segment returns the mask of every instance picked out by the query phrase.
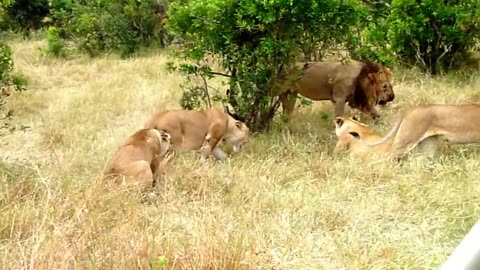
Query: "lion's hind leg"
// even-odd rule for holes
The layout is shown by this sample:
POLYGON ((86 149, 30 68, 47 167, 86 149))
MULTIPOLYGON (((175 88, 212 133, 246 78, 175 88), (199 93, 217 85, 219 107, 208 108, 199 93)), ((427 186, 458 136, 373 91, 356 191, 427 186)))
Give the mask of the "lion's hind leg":
POLYGON ((126 179, 126 184, 131 185, 138 187, 142 191, 147 188, 153 186, 153 174, 149 163, 143 160, 139 160, 141 161, 136 161, 131 163, 124 167, 123 171, 126 179))
POLYGON ((433 157, 438 151, 438 137, 436 136, 432 136, 426 138, 420 142, 418 144, 418 149, 420 153, 427 155, 425 156, 433 157))

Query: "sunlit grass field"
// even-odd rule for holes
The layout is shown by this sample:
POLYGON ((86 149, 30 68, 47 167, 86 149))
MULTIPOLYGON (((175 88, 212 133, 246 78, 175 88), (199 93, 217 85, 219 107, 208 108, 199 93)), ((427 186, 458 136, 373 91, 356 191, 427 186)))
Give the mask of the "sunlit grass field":
MULTIPOLYGON (((16 111, 15 124, 30 127, 0 138, 0 268, 5 269, 164 269, 217 269, 438 269, 480 215, 480 146, 442 146, 442 154, 432 158, 413 156, 401 163, 375 158, 361 159, 333 152, 335 141, 332 104, 326 100, 297 110, 287 126, 278 119, 270 133, 254 134, 241 153, 231 155, 228 161, 200 164, 198 153, 181 153, 168 166, 166 178, 153 190, 154 198, 146 202, 141 195, 124 188, 108 189, 102 181, 101 174, 105 164, 125 137, 142 127, 145 120, 157 110, 179 108, 182 77, 178 74, 165 72, 165 63, 171 60, 165 51, 148 52, 136 58, 123 60, 112 56, 94 59, 81 56, 60 60, 42 57, 38 48, 46 45, 44 41, 11 41, 16 69, 29 77, 30 89, 22 93, 14 93, 7 104, 16 111)), ((361 118, 384 135, 401 109, 418 104, 480 102, 480 73, 478 69, 468 76, 452 75, 432 79, 413 70, 394 68, 396 101, 382 110, 381 123, 375 124, 366 117, 361 118)), ((222 86, 216 80, 213 85, 222 86)))

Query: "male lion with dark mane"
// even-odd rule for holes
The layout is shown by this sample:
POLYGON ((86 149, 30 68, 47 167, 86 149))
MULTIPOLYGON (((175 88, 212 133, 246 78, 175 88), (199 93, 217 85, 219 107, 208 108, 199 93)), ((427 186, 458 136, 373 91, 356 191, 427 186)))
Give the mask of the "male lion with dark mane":
POLYGON ((280 78, 281 91, 277 92, 274 96, 279 96, 284 111, 288 116, 292 113, 295 106, 296 98, 298 94, 310 99, 318 101, 323 100, 330 100, 334 103, 336 116, 343 116, 345 103, 348 103, 351 108, 355 108, 369 115, 374 119, 378 118, 379 114, 375 107, 378 104, 382 106, 394 100, 395 96, 392 84, 392 73, 389 68, 367 61, 363 62, 352 60, 345 64, 339 61, 331 61, 308 63, 296 63, 295 67, 291 69, 280 78))

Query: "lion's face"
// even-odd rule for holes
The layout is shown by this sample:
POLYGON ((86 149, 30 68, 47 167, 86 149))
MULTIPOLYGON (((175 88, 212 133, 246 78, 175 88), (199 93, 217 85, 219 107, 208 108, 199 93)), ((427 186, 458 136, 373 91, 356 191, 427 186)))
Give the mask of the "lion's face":
POLYGON ((368 75, 368 79, 365 78, 363 82, 364 87, 369 90, 370 93, 374 95, 374 100, 370 100, 370 104, 378 104, 383 106, 390 102, 394 100, 395 96, 392 85, 391 80, 391 73, 389 69, 382 67, 378 72, 370 73, 368 75))
POLYGON ((394 90, 393 92, 392 78, 392 74, 389 68, 382 67, 377 73, 373 73, 373 77, 375 82, 378 86, 376 90, 377 92, 377 103, 382 106, 386 105, 389 102, 393 101, 395 97, 394 90))
POLYGON ((225 140, 229 143, 233 145, 233 148, 234 152, 239 152, 243 146, 243 145, 249 141, 249 137, 250 131, 246 124, 241 121, 235 120, 235 124, 230 127, 228 136, 224 136, 227 138, 225 140))

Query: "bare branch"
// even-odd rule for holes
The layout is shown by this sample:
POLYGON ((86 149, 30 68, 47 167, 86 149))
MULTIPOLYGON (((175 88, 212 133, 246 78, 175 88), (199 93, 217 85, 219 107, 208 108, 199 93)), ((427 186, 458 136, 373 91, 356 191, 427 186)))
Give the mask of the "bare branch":
POLYGON ((216 75, 222 76, 226 77, 231 78, 232 76, 228 74, 217 72, 212 72, 214 71, 210 72, 211 74, 216 75))

